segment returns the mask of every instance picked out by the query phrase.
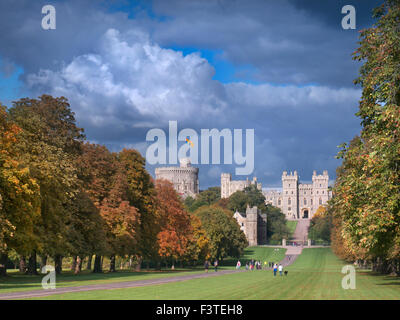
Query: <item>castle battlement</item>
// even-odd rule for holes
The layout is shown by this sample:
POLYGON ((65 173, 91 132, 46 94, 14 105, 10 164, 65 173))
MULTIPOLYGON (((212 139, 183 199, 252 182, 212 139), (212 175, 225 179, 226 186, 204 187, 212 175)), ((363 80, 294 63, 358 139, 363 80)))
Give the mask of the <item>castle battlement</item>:
POLYGON ((312 180, 312 184, 306 184, 300 183, 297 171, 291 172, 283 171, 282 176, 282 190, 281 192, 274 190, 264 191, 263 193, 266 198, 266 203, 272 205, 281 209, 288 219, 296 220, 301 219, 311 219, 314 214, 320 206, 325 205, 331 197, 331 193, 328 188, 329 182, 328 170, 324 170, 322 175, 317 175, 317 171, 313 171, 312 180))

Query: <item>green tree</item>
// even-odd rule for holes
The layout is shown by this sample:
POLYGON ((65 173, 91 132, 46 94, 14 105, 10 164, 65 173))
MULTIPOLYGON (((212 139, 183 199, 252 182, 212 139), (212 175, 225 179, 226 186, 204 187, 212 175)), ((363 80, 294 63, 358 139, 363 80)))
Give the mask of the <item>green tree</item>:
POLYGON ((40 239, 31 252, 28 269, 30 273, 36 273, 36 252, 39 251, 43 255, 52 255, 55 259, 58 273, 61 267, 61 258, 63 254, 71 249, 66 226, 71 219, 69 206, 70 200, 80 191, 75 162, 81 151, 80 147, 84 137, 82 129, 76 126, 74 115, 65 97, 55 98, 44 94, 38 99, 30 99, 26 98, 13 102, 13 107, 9 109, 10 118, 22 129, 20 143, 16 144, 17 151, 20 156, 19 161, 30 170, 29 171, 40 187, 41 210, 40 219, 35 225, 35 233, 40 239))
POLYGON ((228 256, 239 257, 243 252, 244 248, 248 246, 247 239, 234 218, 232 212, 215 205, 210 206, 204 206, 198 209, 194 214, 201 220, 201 224, 209 241, 209 255, 214 258, 221 260, 228 256))
POLYGON ((383 272, 399 271, 400 247, 400 216, 399 212, 400 202, 400 138, 399 134, 400 118, 400 34, 399 30, 400 10, 400 2, 395 0, 386 0, 382 6, 374 10, 374 16, 377 20, 373 27, 361 31, 359 47, 354 54, 355 60, 364 62, 360 70, 360 74, 354 83, 362 85, 362 94, 357 115, 361 120, 362 129, 360 137, 353 140, 349 146, 344 143, 338 157, 343 159, 333 191, 335 196, 331 203, 335 228, 341 234, 334 237, 339 252, 346 253, 347 258, 372 260, 375 270, 383 272))

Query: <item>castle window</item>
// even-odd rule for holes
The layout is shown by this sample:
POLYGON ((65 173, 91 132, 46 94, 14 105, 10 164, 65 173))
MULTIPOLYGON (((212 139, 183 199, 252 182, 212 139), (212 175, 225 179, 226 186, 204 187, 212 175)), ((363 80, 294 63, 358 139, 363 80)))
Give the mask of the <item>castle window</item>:
POLYGON ((322 184, 320 184, 320 187, 322 187, 322 184))
POLYGON ((320 191, 317 191, 317 195, 319 192, 320 191))
POLYGON ((304 205, 306 205, 307 204, 307 200, 305 198, 304 200, 304 205))
POLYGON ((319 200, 319 204, 322 205, 322 199, 320 198, 319 200))
POLYGON ((293 194, 293 191, 291 191, 291 194, 293 194))
POLYGON ((291 198, 289 198, 288 201, 288 205, 291 205, 291 198))
POLYGON ((291 211, 291 207, 288 207, 288 211, 291 211))
POLYGON ((281 200, 279 198, 278 203, 278 205, 281 205, 281 200))
POLYGON ((324 194, 324 191, 322 191, 322 194, 324 194))
POLYGON ((290 183, 289 186, 290 188, 290 183))
POLYGON ((286 194, 288 194, 288 191, 286 191, 286 194))
POLYGON ((311 198, 310 203, 312 206, 313 204, 313 200, 311 198))

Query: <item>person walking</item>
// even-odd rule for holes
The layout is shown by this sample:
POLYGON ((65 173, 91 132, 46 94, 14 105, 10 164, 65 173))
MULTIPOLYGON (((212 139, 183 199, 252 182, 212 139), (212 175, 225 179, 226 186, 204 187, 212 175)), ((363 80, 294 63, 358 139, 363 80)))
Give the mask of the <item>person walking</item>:
POLYGON ((245 269, 248 270, 249 269, 249 265, 247 261, 246 264, 245 269))
POLYGON ((217 258, 214 262, 214 266, 215 272, 217 272, 218 262, 217 258))
POLYGON ((283 267, 280 263, 278 268, 280 275, 281 277, 282 275, 283 267))
POLYGON ((239 259, 237 262, 236 269, 239 270, 241 266, 241 263, 239 259))
POLYGON ((209 263, 208 259, 207 261, 206 259, 204 266, 206 274, 207 272, 208 274, 209 263))
POLYGON ((277 264, 274 264, 273 268, 273 272, 274 276, 276 276, 277 270, 277 264))

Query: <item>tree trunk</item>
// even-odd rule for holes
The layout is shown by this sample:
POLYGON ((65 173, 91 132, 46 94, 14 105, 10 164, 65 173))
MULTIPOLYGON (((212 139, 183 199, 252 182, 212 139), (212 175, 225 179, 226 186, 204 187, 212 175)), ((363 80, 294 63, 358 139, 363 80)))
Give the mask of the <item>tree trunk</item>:
POLYGON ((28 261, 28 265, 27 274, 32 275, 36 275, 40 274, 37 271, 37 257, 35 249, 30 256, 28 261))
POLYGON ((7 276, 7 267, 8 255, 7 253, 4 253, 0 254, 0 277, 4 277, 7 276))
POLYGON ((61 274, 62 270, 62 261, 63 257, 60 255, 55 255, 54 259, 55 265, 55 270, 56 274, 61 274))
POLYGON ((19 271, 23 273, 27 272, 26 271, 26 258, 25 256, 21 256, 20 258, 19 267, 19 271))
POLYGON ((137 260, 137 264, 135 270, 135 271, 140 272, 141 270, 142 258, 140 258, 137 260))
POLYGON ((80 257, 78 256, 76 256, 75 261, 75 265, 74 274, 78 274, 81 270, 82 261, 80 257))
POLYGON ((89 255, 88 258, 86 270, 91 270, 92 264, 92 255, 89 255))
POLYGON ((115 261, 115 255, 111 255, 110 258, 110 272, 116 272, 115 261))
POLYGON ((47 255, 42 255, 41 258, 41 268, 42 268, 47 265, 47 261, 48 257, 47 255))
POLYGON ((77 262, 77 257, 75 254, 72 258, 71 269, 71 271, 75 271, 77 262))
POLYGON ((102 257, 98 255, 95 255, 94 265, 93 272, 94 273, 102 273, 102 257))

